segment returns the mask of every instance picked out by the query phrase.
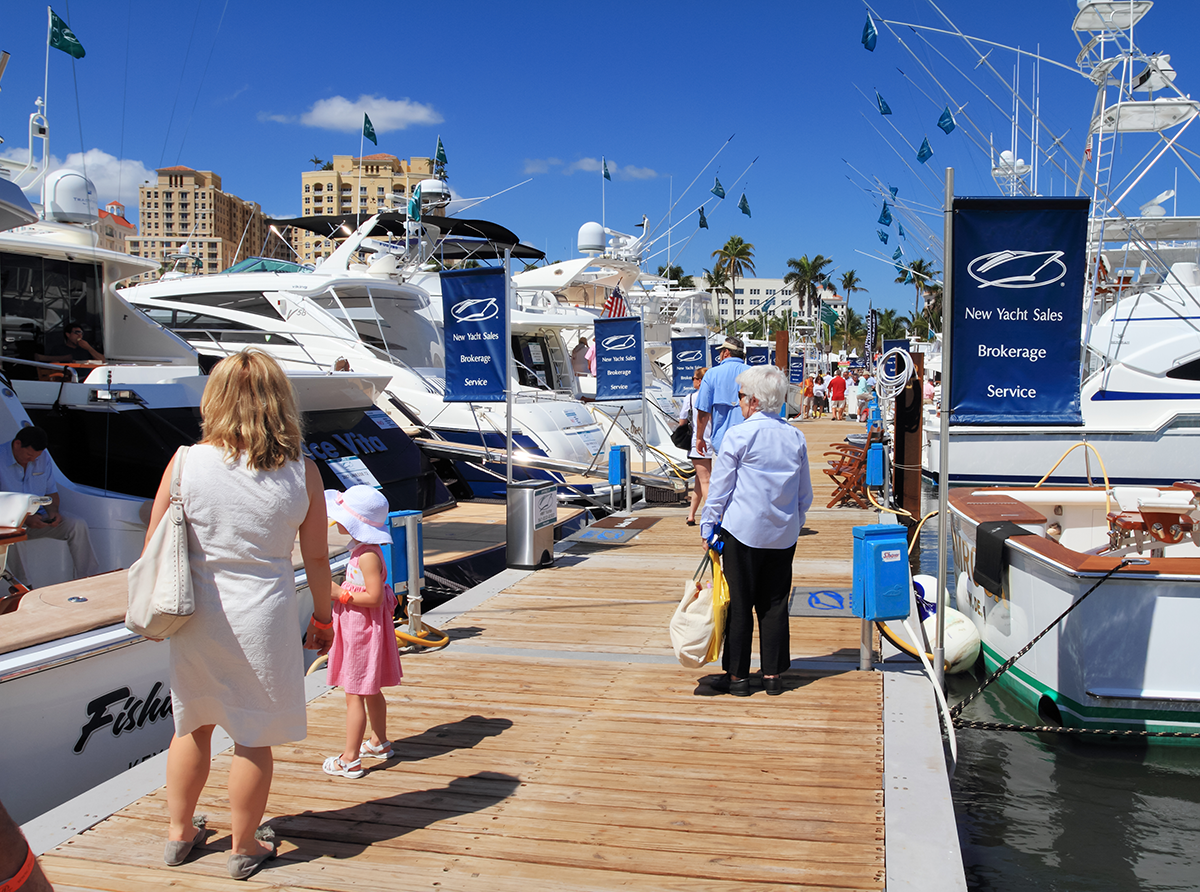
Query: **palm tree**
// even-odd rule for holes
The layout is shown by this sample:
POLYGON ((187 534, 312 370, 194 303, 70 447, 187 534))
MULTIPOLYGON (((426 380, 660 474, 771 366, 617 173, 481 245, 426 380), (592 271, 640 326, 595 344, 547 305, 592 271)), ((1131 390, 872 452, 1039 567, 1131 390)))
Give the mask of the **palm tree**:
POLYGON ((843 316, 838 325, 836 333, 841 337, 840 349, 848 351, 857 347, 861 347, 866 335, 866 328, 864 318, 847 305, 843 316))
POLYGON ((931 262, 921 258, 916 258, 903 272, 898 274, 895 281, 903 284, 910 276, 916 290, 913 319, 922 313, 919 305, 922 294, 926 292, 929 287, 927 283, 931 279, 940 275, 931 262))
POLYGON ((931 331, 940 331, 942 315, 943 284, 928 284, 925 290, 925 302, 924 312, 931 331))
POLYGON ((704 280, 707 290, 716 294, 732 294, 728 282, 728 277, 724 269, 718 265, 711 270, 704 269, 704 280))
POLYGON ((689 275, 684 274, 682 267, 676 265, 664 266, 658 266, 657 276, 675 281, 677 286, 682 289, 690 289, 695 287, 693 277, 689 275))
POLYGON ((861 280, 858 276, 855 270, 849 270, 841 275, 841 288, 846 298, 848 308, 851 295, 859 292, 868 293, 867 289, 861 286, 861 280))
POLYGON ((736 294, 736 278, 744 277, 747 271, 752 274, 755 272, 754 259, 754 245, 744 241, 740 236, 731 236, 722 248, 713 252, 711 256, 715 259, 714 272, 720 267, 730 279, 730 294, 736 294))
POLYGON ((882 339, 891 340, 906 338, 909 325, 907 317, 897 315, 897 311, 893 309, 887 309, 880 312, 877 323, 878 336, 882 339))
POLYGON ((833 260, 818 254, 811 259, 805 254, 800 259, 788 258, 787 265, 793 270, 785 275, 784 283, 792 288, 793 292, 803 297, 805 318, 812 319, 812 305, 816 301, 820 288, 828 283, 830 277, 823 271, 833 260))
POLYGON ((315 169, 319 170, 324 169, 324 165, 326 164, 325 160, 314 154, 314 156, 308 162, 313 165, 315 169))

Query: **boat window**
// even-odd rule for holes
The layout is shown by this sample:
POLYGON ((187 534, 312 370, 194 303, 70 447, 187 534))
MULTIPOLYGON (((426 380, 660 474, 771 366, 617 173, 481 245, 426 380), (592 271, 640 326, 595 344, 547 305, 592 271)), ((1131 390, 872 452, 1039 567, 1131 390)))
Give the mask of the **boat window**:
MULTIPOLYGON (((64 339, 64 328, 67 323, 82 325, 85 339, 99 352, 103 353, 102 313, 100 287, 100 271, 98 265, 0 252, 0 331, 3 336, 3 355, 29 360, 66 356, 70 351, 64 339)), ((37 374, 32 367, 7 367, 15 377, 30 377, 37 374)))
POLYGON ((1166 377, 1175 379, 1200 381, 1200 357, 1175 367, 1167 372, 1166 377))
POLYGON ((554 377, 548 344, 544 337, 538 336, 512 335, 512 349, 514 358, 517 362, 516 368, 519 383, 524 386, 546 388, 551 387, 554 377))
POLYGON ((225 292, 207 293, 185 292, 156 294, 156 299, 165 300, 178 300, 193 304, 218 307, 274 318, 278 318, 278 313, 276 309, 261 292, 225 292))
POLYGON ((239 322, 215 316, 182 310, 175 311, 164 308, 145 308, 144 312, 152 319, 185 339, 195 343, 216 341, 224 343, 251 344, 296 345, 294 340, 282 334, 267 331, 239 322))

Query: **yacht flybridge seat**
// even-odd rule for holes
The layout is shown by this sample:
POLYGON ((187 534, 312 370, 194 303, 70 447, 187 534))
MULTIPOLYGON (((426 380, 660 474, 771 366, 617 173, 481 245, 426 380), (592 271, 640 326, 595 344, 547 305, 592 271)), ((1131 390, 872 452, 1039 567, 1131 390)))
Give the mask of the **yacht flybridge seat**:
POLYGON ((1117 505, 1107 514, 1110 530, 1110 546, 1114 549, 1132 545, 1140 551, 1149 540, 1155 540, 1159 543, 1176 544, 1189 537, 1200 547, 1200 516, 1200 483, 1193 481, 1176 482, 1170 489, 1129 486, 1116 486, 1110 492, 1117 505))

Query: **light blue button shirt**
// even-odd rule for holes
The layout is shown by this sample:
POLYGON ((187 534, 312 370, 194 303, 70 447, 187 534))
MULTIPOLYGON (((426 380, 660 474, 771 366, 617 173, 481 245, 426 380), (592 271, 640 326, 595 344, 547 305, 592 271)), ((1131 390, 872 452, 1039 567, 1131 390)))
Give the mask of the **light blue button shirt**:
POLYGON ((696 405, 698 410, 711 413, 710 422, 705 432, 705 438, 711 452, 719 451, 724 435, 731 427, 741 424, 743 420, 739 408, 737 377, 749 368, 741 358, 730 356, 706 373, 697 392, 696 405))
POLYGON ((717 523, 748 547, 785 549, 795 544, 813 499, 805 439, 802 433, 779 417, 758 411, 742 424, 727 431, 722 448, 714 462, 710 487, 702 516, 701 535, 708 539, 717 523))
POLYGON ((58 490, 54 466, 48 450, 44 451, 23 468, 14 458, 11 440, 0 447, 0 492, 18 492, 41 496, 55 494, 58 490))

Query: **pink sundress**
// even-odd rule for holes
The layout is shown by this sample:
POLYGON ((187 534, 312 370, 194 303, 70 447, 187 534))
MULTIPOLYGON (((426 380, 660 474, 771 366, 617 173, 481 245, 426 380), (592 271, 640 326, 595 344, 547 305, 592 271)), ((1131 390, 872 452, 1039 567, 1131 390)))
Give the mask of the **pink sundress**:
MULTIPOLYGON (((328 685, 342 687, 347 694, 370 695, 379 693, 381 688, 401 684, 402 671, 394 633, 393 616, 397 600, 390 586, 385 586, 383 601, 378 606, 367 608, 333 602, 332 617, 335 635, 329 654, 328 685)), ((351 593, 366 592, 363 573, 359 566, 360 555, 373 550, 383 563, 381 546, 354 542, 342 589, 351 593)))

